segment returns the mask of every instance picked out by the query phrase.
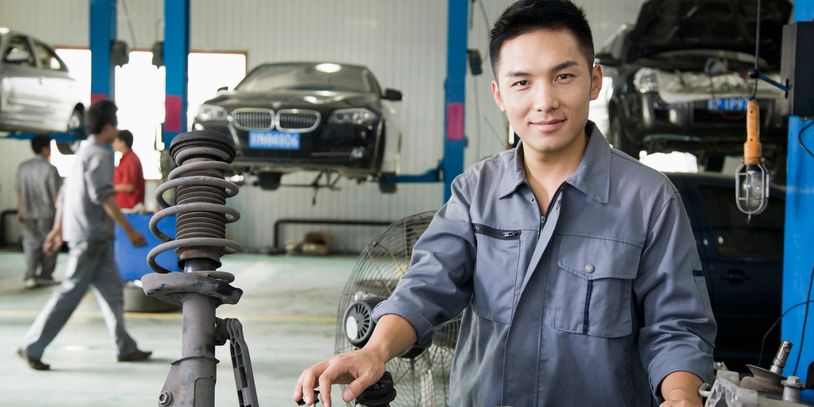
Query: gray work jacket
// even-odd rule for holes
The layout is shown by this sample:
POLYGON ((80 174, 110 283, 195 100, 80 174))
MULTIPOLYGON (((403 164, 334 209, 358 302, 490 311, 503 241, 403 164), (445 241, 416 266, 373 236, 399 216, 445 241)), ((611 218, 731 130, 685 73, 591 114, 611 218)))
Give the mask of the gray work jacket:
POLYGON ((21 205, 24 219, 52 219, 55 214, 55 201, 58 195, 62 181, 56 168, 45 157, 37 156, 20 164, 17 172, 16 183, 16 192, 20 194, 21 205))
POLYGON ((86 241, 112 241, 114 236, 114 223, 105 211, 103 205, 105 201, 115 194, 113 183, 113 156, 109 145, 100 142, 92 135, 87 139, 82 141, 79 149, 76 154, 71 173, 67 178, 60 194, 60 201, 62 212, 63 237, 65 241, 71 242, 86 241))
POLYGON ((678 191, 664 175, 611 148, 591 122, 587 123, 588 145, 579 167, 553 197, 547 216, 542 216, 534 196, 526 181, 521 147, 503 152, 472 166, 452 183, 452 197, 438 212, 415 247, 410 268, 389 299, 379 304, 373 313, 376 320, 386 314, 397 314, 408 320, 417 331, 420 345, 430 343, 433 327, 464 312, 451 372, 450 406, 651 406, 659 396, 660 382, 673 371, 689 371, 708 381, 712 380, 712 352, 716 328, 691 228, 678 191))

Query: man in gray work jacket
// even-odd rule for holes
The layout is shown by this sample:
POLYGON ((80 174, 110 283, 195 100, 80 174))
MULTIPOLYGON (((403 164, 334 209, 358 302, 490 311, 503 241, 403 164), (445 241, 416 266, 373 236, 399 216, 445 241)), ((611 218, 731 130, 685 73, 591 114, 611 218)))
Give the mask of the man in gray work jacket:
POLYGON ((410 268, 389 299, 379 304, 373 314, 379 323, 366 347, 319 362, 301 374, 293 396, 313 403, 313 389, 318 385, 327 406, 331 383, 350 383, 342 398, 352 399, 381 377, 386 363, 416 343, 429 344, 433 326, 464 313, 451 373, 449 406, 652 406, 702 406, 697 390, 704 380, 712 380, 712 351, 716 330, 691 228, 677 190, 664 176, 611 147, 593 123, 587 121, 589 102, 598 96, 602 80, 602 68, 593 64, 592 36, 583 12, 568 0, 522 0, 507 8, 491 32, 490 54, 495 80, 491 83, 495 101, 521 139, 521 145, 476 164, 453 182, 451 197, 416 244, 410 268))
POLYGON ((114 259, 113 246, 114 232, 113 221, 120 225, 135 246, 145 246, 144 237, 132 227, 123 215, 116 201, 113 183, 113 158, 110 146, 117 134, 116 106, 112 101, 104 100, 91 105, 86 114, 86 123, 91 136, 81 144, 71 173, 61 191, 56 217, 53 228, 46 238, 45 251, 54 252, 62 245, 63 239, 68 242, 70 253, 66 275, 61 285, 54 293, 38 316, 25 336, 18 353, 34 370, 48 370, 50 366, 41 361, 45 349, 58 334, 89 288, 93 287, 109 331, 115 339, 118 361, 136 361, 148 359, 151 353, 139 350, 135 342, 125 329, 123 314, 123 285, 114 259))
POLYGON ((56 263, 56 253, 45 254, 43 250, 43 243, 54 222, 55 212, 55 205, 61 183, 61 179, 56 167, 49 162, 51 152, 50 145, 50 140, 47 136, 37 135, 30 141, 35 157, 25 161, 18 167, 16 182, 17 204, 17 217, 22 226, 22 244, 26 262, 24 281, 26 288, 55 284, 52 276, 56 263))

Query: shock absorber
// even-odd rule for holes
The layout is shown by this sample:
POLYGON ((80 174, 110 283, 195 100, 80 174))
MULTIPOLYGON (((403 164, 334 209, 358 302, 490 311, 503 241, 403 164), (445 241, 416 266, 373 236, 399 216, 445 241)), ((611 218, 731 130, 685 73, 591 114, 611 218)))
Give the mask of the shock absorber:
POLYGON ((141 278, 144 292, 163 301, 182 305, 183 318, 182 356, 173 363, 158 401, 159 406, 183 406, 206 407, 214 406, 216 374, 215 346, 224 344, 229 339, 240 406, 257 407, 257 399, 250 359, 239 321, 232 319, 223 320, 216 317, 216 308, 222 304, 237 304, 243 291, 231 285, 234 275, 219 271, 221 255, 239 251, 239 244, 225 238, 226 225, 239 219, 239 212, 226 206, 226 198, 235 196, 238 192, 238 186, 224 179, 224 172, 229 171, 235 155, 235 147, 231 139, 218 133, 202 131, 192 131, 176 136, 171 145, 169 153, 178 166, 169 173, 168 180, 157 189, 156 198, 161 210, 154 215, 150 222, 151 232, 164 242, 149 252, 147 258, 148 263, 155 272, 141 278), (172 272, 155 262, 158 254, 174 249, 179 258, 179 266, 184 272, 172 272), (158 228, 159 221, 171 215, 176 215, 176 236, 175 240, 158 228), (175 191, 174 203, 170 203, 165 197, 169 191, 175 191))

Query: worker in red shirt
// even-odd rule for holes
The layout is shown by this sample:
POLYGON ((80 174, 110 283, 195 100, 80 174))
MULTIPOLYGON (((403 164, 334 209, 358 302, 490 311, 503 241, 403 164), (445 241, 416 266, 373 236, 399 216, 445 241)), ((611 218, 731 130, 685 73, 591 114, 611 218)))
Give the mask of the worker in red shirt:
POLYGON ((120 130, 113 144, 113 149, 122 154, 119 164, 115 169, 114 176, 114 189, 119 206, 123 209, 137 210, 140 209, 139 205, 143 205, 145 193, 145 183, 141 163, 138 157, 132 150, 133 140, 133 136, 131 132, 127 130, 120 130))

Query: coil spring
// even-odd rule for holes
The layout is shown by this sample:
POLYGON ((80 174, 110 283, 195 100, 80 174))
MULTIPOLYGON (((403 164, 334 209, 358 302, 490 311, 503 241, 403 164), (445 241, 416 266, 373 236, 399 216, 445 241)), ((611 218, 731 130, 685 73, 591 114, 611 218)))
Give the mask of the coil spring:
POLYGON ((151 219, 149 225, 151 232, 163 242, 148 253, 147 260, 150 267, 158 273, 167 273, 171 271, 156 263, 156 259, 159 254, 174 249, 179 256, 179 267, 183 268, 185 261, 193 259, 208 259, 220 266, 220 257, 225 254, 234 253, 240 250, 240 245, 236 242, 225 238, 226 224, 237 221, 241 214, 236 210, 225 205, 226 198, 233 197, 238 193, 239 187, 223 178, 223 173, 231 169, 231 162, 235 154, 235 149, 231 140, 219 134, 205 131, 195 131, 182 134, 175 138, 170 148, 170 154, 178 166, 169 173, 168 180, 156 189, 156 200, 161 209, 151 219), (161 220, 172 215, 176 215, 176 239, 159 230, 158 224, 161 220), (176 197, 174 204, 169 203, 164 197, 165 192, 174 189, 176 197))

